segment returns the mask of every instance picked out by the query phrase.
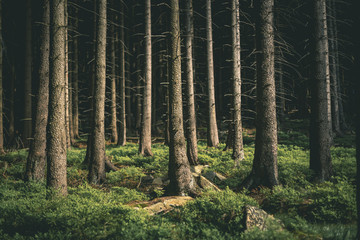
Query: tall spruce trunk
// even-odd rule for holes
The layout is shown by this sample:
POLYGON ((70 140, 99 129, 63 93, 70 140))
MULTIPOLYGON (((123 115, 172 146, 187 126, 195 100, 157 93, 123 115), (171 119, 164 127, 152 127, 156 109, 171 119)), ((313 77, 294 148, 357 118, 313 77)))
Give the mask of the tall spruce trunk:
POLYGON ((25 180, 44 180, 45 176, 46 158, 46 133, 48 118, 49 90, 49 62, 50 32, 49 26, 50 24, 50 11, 49 0, 41 0, 42 14, 42 19, 40 25, 40 42, 39 65, 38 73, 39 75, 39 86, 37 96, 34 130, 33 140, 31 143, 27 160, 25 176, 25 180))
POLYGON ((273 16, 274 0, 255 0, 255 8, 257 12, 256 29, 256 45, 257 49, 256 62, 257 77, 256 84, 256 90, 257 94, 256 105, 257 112, 256 119, 255 151, 252 171, 248 177, 244 181, 243 186, 247 188, 254 188, 263 185, 271 188, 279 184, 277 162, 277 130, 276 109, 274 57, 274 39, 273 16))
POLYGON ((186 12, 185 35, 185 46, 186 50, 185 57, 185 64, 186 86, 186 111, 187 115, 186 126, 187 128, 185 132, 186 136, 187 144, 187 156, 189 161, 191 165, 197 165, 198 163, 197 157, 198 153, 197 145, 196 126, 195 104, 194 87, 193 56, 192 58, 193 46, 193 39, 194 35, 193 22, 193 11, 192 0, 186 0, 186 12))
POLYGON ((26 0, 26 21, 25 44, 25 56, 24 61, 25 59, 24 68, 24 104, 23 131, 22 140, 25 148, 30 146, 30 140, 32 136, 32 77, 32 13, 31 0, 26 0))
POLYGON ((235 166, 239 166, 241 161, 244 157, 243 141, 242 132, 241 106, 241 60, 240 49, 241 51, 240 42, 240 25, 239 4, 238 0, 232 0, 232 46, 233 68, 233 97, 232 95, 233 103, 233 125, 234 129, 233 148, 233 152, 232 156, 235 162, 235 166))
POLYGON ((64 23, 65 1, 63 0, 54 0, 50 2, 50 63, 49 102, 49 109, 47 135, 47 186, 55 191, 53 194, 63 196, 67 195, 67 180, 66 157, 67 151, 65 133, 65 90, 65 36, 64 23))
MULTIPOLYGON (((3 70, 3 56, 2 51, 3 53, 2 44, 0 44, 0 155, 4 154, 5 153, 4 148, 4 141, 3 122, 3 80, 2 76, 3 70)), ((0 0, 0 42, 3 42, 2 35, 2 1, 0 0)))
POLYGON ((207 65, 208 87, 208 117, 207 140, 207 145, 210 147, 217 147, 219 143, 218 131, 216 117, 215 94, 214 71, 213 48, 212 25, 211 4, 211 0, 206 0, 206 14, 207 24, 206 28, 207 38, 207 65))
POLYGON ((194 188, 194 179, 193 179, 186 153, 186 147, 183 126, 182 96, 181 77, 181 60, 180 33, 179 10, 179 0, 170 0, 170 6, 171 10, 170 21, 171 49, 170 53, 171 59, 171 74, 169 86, 170 122, 169 165, 169 171, 168 171, 170 182, 169 190, 172 194, 181 196, 189 194, 194 188))
POLYGON ((125 29, 124 16, 125 12, 124 11, 124 3, 119 3, 121 4, 120 29, 120 84, 119 88, 120 106, 119 118, 118 145, 121 146, 125 146, 126 144, 126 94, 125 84, 126 86, 125 69, 125 44, 124 27, 125 29))
POLYGON ((71 110, 70 105, 70 99, 69 95, 71 94, 70 88, 69 77, 69 46, 68 41, 69 43, 68 30, 68 0, 65 0, 65 12, 64 16, 65 28, 65 76, 65 89, 66 87, 65 96, 65 111, 66 131, 66 137, 67 147, 70 148, 71 146, 72 141, 71 136, 70 113, 71 110))
POLYGON ((73 79, 72 83, 73 91, 73 99, 72 103, 73 113, 73 121, 72 119, 73 125, 73 129, 74 139, 78 139, 80 138, 79 133, 79 84, 78 86, 79 80, 79 55, 78 34, 78 20, 79 22, 78 15, 78 8, 75 8, 75 12, 74 27, 75 33, 73 37, 73 54, 74 58, 73 67, 73 79))
POLYGON ((117 81, 116 76, 116 62, 115 45, 117 42, 117 34, 115 31, 115 27, 113 23, 110 27, 111 29, 110 31, 112 34, 110 45, 111 70, 111 78, 110 76, 111 84, 111 90, 110 88, 111 94, 111 121, 110 125, 111 131, 111 141, 112 143, 116 143, 118 142, 117 121, 117 112, 116 107, 117 103, 116 98, 116 85, 117 81))
POLYGON ((315 174, 315 180, 321 182, 329 180, 332 174, 332 165, 330 151, 331 140, 330 131, 330 122, 328 116, 328 110, 327 73, 327 40, 325 30, 326 32, 326 9, 325 0, 315 0, 312 5, 313 15, 313 22, 312 49, 313 70, 312 68, 314 78, 312 82, 312 102, 310 130, 310 169, 314 170, 315 174))
POLYGON ((105 179, 105 128, 104 124, 105 112, 105 98, 106 76, 106 31, 107 25, 106 4, 106 0, 97 0, 97 6, 98 14, 97 21, 96 44, 95 63, 96 63, 94 92, 93 117, 94 127, 93 127, 91 136, 92 140, 90 146, 91 148, 89 162, 89 170, 88 179, 90 183, 95 184, 102 183, 105 179))
POLYGON ((145 84, 143 94, 142 119, 140 136, 139 153, 145 156, 152 156, 151 145, 151 127, 152 99, 151 95, 152 91, 152 46, 151 35, 152 37, 151 30, 151 0, 145 0, 145 73, 144 71, 145 79, 145 84))

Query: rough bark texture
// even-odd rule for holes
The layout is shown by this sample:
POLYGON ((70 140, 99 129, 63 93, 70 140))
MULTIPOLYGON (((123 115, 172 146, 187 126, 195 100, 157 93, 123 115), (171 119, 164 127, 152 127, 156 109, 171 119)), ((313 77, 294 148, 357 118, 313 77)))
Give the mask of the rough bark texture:
POLYGON ((120 100, 119 119, 118 146, 122 146, 126 145, 126 103, 125 84, 126 80, 125 75, 125 44, 124 27, 125 29, 124 20, 124 3, 120 3, 121 5, 120 30, 120 79, 119 94, 120 100))
POLYGON ((233 67, 233 119, 234 135, 233 152, 232 156, 235 162, 235 166, 239 166, 242 159, 244 159, 244 154, 242 132, 241 105, 241 62, 240 49, 241 51, 240 42, 240 29, 239 4, 238 0, 232 0, 232 45, 233 67))
POLYGON ((327 39, 325 34, 326 26, 325 28, 326 20, 326 9, 325 0, 316 0, 313 4, 313 29, 312 42, 313 62, 312 64, 313 68, 312 101, 310 139, 310 169, 314 170, 316 175, 316 181, 322 182, 330 179, 332 172, 332 166, 330 152, 331 137, 330 134, 330 123, 328 117, 328 109, 327 82, 327 64, 326 60, 327 54, 327 39))
POLYGON ((256 58, 257 80, 256 84, 257 90, 257 105, 256 128, 255 151, 252 171, 243 184, 247 188, 254 188, 260 185, 271 187, 279 184, 278 178, 277 157, 277 131, 276 108, 275 88, 274 69, 274 41, 273 14, 274 0, 255 0, 255 8, 258 13, 256 24, 256 38, 257 54, 256 58))
POLYGON ((194 84, 193 59, 192 55, 193 47, 193 38, 194 34, 193 25, 193 13, 192 0, 187 0, 186 3, 185 43, 186 52, 185 55, 185 65, 186 87, 186 109, 187 115, 186 126, 187 128, 185 132, 186 133, 187 147, 187 156, 189 161, 191 165, 197 165, 198 163, 197 157, 198 153, 197 145, 196 126, 195 103, 194 88, 194 84))
MULTIPOLYGON (((4 145, 3 126, 3 83, 2 85, 3 80, 2 76, 3 68, 3 56, 2 51, 3 53, 2 44, 0 44, 0 155, 4 154, 4 145)), ((0 42, 2 42, 2 1, 0 0, 0 42)))
POLYGON ((49 111, 47 137, 47 186, 56 191, 56 195, 67 195, 67 189, 66 154, 67 152, 65 134, 65 80, 64 76, 65 68, 65 47, 64 14, 64 0, 54 0, 50 2, 50 72, 49 95, 49 111))
POLYGON ((169 190, 172 194, 181 196, 186 195, 194 189, 194 181, 190 169, 190 165, 186 153, 186 147, 183 126, 182 96, 181 79, 181 58, 180 35, 179 8, 179 0, 170 0, 170 6, 171 10, 170 21, 171 49, 170 53, 171 61, 171 74, 169 86, 170 120, 170 135, 169 158, 169 173, 168 173, 170 181, 169 190))
POLYGON ((94 93, 94 110, 93 108, 94 125, 91 136, 92 140, 90 146, 91 148, 89 162, 89 172, 88 179, 90 183, 97 184, 101 183, 105 178, 105 128, 104 124, 105 104, 106 67, 106 30, 107 26, 106 13, 106 0, 98 0, 97 3, 98 14, 97 23, 96 44, 97 42, 95 59, 96 67, 95 76, 96 74, 94 93))
POLYGON ((22 140, 25 148, 30 146, 30 140, 32 136, 32 96, 31 98, 32 92, 32 87, 31 89, 32 81, 32 19, 31 0, 26 0, 26 22, 25 45, 25 57, 24 72, 25 76, 24 83, 24 108, 23 127, 23 131, 22 140))
POLYGON ((116 98, 116 61, 115 48, 115 44, 117 41, 117 35, 115 32, 115 28, 113 23, 111 26, 111 31, 110 31, 113 35, 111 39, 110 48, 111 68, 111 78, 110 76, 111 84, 111 121, 110 125, 111 131, 111 141, 112 143, 116 143, 118 142, 117 121, 116 98))
POLYGON ((75 33, 73 37, 73 55, 74 59, 73 64, 73 78, 72 82, 73 92, 73 99, 72 104, 73 112, 72 116, 73 128, 74 139, 80 139, 79 132, 79 89, 78 85, 79 79, 79 49, 77 32, 78 30, 78 8, 75 8, 74 25, 74 29, 75 33))
POLYGON ((40 39, 39 70, 38 68, 39 76, 39 86, 37 96, 37 104, 36 109, 33 140, 30 147, 26 165, 25 180, 44 180, 46 163, 46 131, 48 119, 49 88, 49 58, 50 36, 50 31, 49 27, 50 23, 50 11, 49 0, 41 0, 42 14, 42 21, 40 24, 40 39))
POLYGON ((151 96, 152 90, 152 56, 151 31, 151 0, 145 0, 145 74, 144 72, 145 78, 145 84, 143 94, 143 102, 141 131, 140 136, 139 153, 145 156, 152 156, 151 145, 151 118, 152 100, 151 96))
POLYGON ((65 80, 65 89, 66 87, 65 96, 65 111, 66 131, 66 143, 68 148, 72 147, 71 146, 72 138, 71 140, 71 135, 70 114, 71 109, 70 106, 70 99, 69 95, 71 94, 70 90, 69 75, 69 50, 68 39, 69 41, 68 34, 68 0, 65 0, 65 12, 64 19, 65 25, 64 29, 65 33, 65 80))
POLYGON ((217 147, 219 143, 217 123, 216 120, 215 94, 214 79, 214 70, 213 49, 212 26, 211 4, 211 0, 206 0, 207 24, 206 30, 207 34, 207 60, 208 92, 208 112, 209 116, 208 120, 207 139, 207 145, 210 147, 217 147))

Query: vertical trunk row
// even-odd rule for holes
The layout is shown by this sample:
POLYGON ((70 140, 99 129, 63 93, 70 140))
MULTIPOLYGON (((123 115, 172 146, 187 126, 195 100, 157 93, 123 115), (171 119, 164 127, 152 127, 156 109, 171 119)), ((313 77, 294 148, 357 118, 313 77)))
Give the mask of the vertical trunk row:
POLYGON ((151 118, 152 100, 151 96, 152 82, 152 59, 151 26, 151 0, 145 0, 145 74, 144 72, 145 78, 145 84, 143 93, 142 120, 140 138, 139 151, 141 155, 147 156, 152 156, 151 145, 151 118))
POLYGON ((124 21, 124 3, 120 3, 121 7, 120 15, 120 84, 119 88, 120 106, 119 122, 120 122, 119 130, 118 145, 123 146, 126 144, 126 107, 125 80, 126 82, 125 75, 125 43, 124 30, 125 26, 124 21))
POLYGON ((330 179, 332 172, 332 166, 330 152, 331 137, 330 134, 330 124, 328 110, 327 74, 328 73, 328 68, 326 59, 327 57, 327 40, 325 30, 326 32, 326 9, 325 0, 316 0, 313 4, 313 20, 314 18, 313 29, 312 49, 313 55, 313 74, 314 78, 312 86, 312 100, 311 119, 310 142, 310 168, 315 171, 317 181, 322 182, 330 179))
POLYGON ((233 152, 232 156, 235 162, 235 166, 240 166, 240 160, 244 159, 243 141, 242 134, 241 104, 241 60, 240 49, 241 51, 240 42, 240 23, 239 8, 239 4, 238 0, 232 0, 232 43, 233 65, 233 128, 234 126, 233 152))
POLYGON ((105 123, 104 125, 105 103, 106 70, 106 27, 107 21, 106 16, 106 0, 97 0, 98 15, 97 20, 96 45, 96 50, 95 61, 96 65, 95 76, 96 77, 94 89, 93 120, 94 124, 91 136, 92 140, 89 147, 91 148, 89 162, 89 172, 88 179, 90 183, 99 184, 105 180, 105 123))
POLYGON ((210 147, 217 147, 219 143, 217 123, 216 120, 215 94, 214 77, 214 72, 213 49, 212 26, 211 4, 211 0, 206 0, 207 24, 206 30, 207 34, 207 68, 208 74, 207 72, 208 80, 208 114, 209 114, 208 118, 207 141, 207 145, 210 147))
POLYGON ((169 86, 170 121, 170 135, 169 158, 169 176, 170 182, 169 191, 176 195, 185 195, 191 192, 194 188, 194 180, 190 171, 190 166, 187 158, 185 141, 183 127, 182 95, 181 78, 181 59, 180 34, 179 11, 179 0, 171 0, 170 4, 171 10, 170 21, 171 49, 170 53, 171 61, 171 74, 169 86))
POLYGON ((193 22, 193 11, 192 0, 187 0, 186 3, 185 43, 186 52, 185 55, 185 65, 186 87, 186 106, 187 118, 186 122, 187 130, 186 128, 187 150, 187 156, 189 161, 191 165, 197 165, 198 163, 197 157, 198 153, 197 145, 196 126, 195 103, 194 88, 194 84, 193 59, 192 55, 193 47, 193 39, 194 35, 193 22))
POLYGON ((49 89, 49 56, 50 34, 49 28, 50 22, 50 15, 49 0, 41 0, 42 14, 42 18, 40 26, 40 40, 39 67, 38 71, 39 75, 39 88, 38 88, 36 108, 33 140, 30 147, 27 162, 25 176, 25 180, 43 180, 45 176, 46 156, 46 130, 48 118, 49 89))
POLYGON ((31 0, 26 0, 26 24, 25 47, 25 63, 24 68, 25 66, 24 72, 25 76, 24 89, 24 107, 23 130, 23 136, 22 140, 23 140, 24 147, 29 147, 30 141, 32 134, 32 97, 31 99, 32 91, 32 61, 32 17, 31 0))
POLYGON ((65 90, 65 35, 64 24, 65 0, 54 0, 50 2, 50 72, 49 95, 49 111, 47 135, 47 159, 48 163, 47 180, 47 186, 55 190, 56 195, 67 195, 66 162, 66 156, 67 150, 65 134, 65 90))

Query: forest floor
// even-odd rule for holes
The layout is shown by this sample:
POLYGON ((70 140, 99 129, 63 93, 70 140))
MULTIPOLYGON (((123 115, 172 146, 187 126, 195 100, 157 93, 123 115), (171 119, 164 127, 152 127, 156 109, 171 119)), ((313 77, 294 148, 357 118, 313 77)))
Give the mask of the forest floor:
MULTIPOLYGON (((259 188, 251 192, 240 190, 240 183, 251 171, 254 149, 254 131, 249 131, 244 134, 245 156, 239 169, 234 168, 231 151, 223 151, 224 143, 217 148, 207 148, 205 142, 199 141, 199 161, 201 165, 208 165, 204 172, 214 171, 226 177, 225 181, 214 180, 214 183, 223 190, 219 192, 208 190, 194 200, 165 214, 150 215, 147 211, 134 209, 129 203, 154 199, 163 195, 165 191, 160 187, 145 187, 142 182, 147 178, 166 178, 168 163, 168 147, 161 143, 154 143, 152 147, 153 157, 143 157, 138 154, 138 144, 130 143, 123 147, 108 145, 106 152, 108 159, 120 170, 108 172, 106 182, 100 186, 87 185, 87 169, 82 163, 86 153, 86 145, 80 144, 68 151, 68 176, 69 194, 67 198, 51 200, 46 200, 46 188, 44 183, 23 183, 23 174, 28 150, 14 150, 0 157, 0 239, 218 239, 355 239, 356 231, 356 210, 355 187, 356 164, 355 155, 355 135, 348 135, 335 139, 331 150, 334 174, 332 181, 319 184, 311 183, 312 173, 309 168, 308 136, 298 131, 285 130, 279 132, 278 160, 279 176, 282 185, 273 189, 259 188), (244 232, 243 210, 246 205, 253 205, 261 208, 282 221, 283 227, 271 223, 265 232, 255 228, 244 232)), ((292 128, 297 124, 293 121, 292 128)))

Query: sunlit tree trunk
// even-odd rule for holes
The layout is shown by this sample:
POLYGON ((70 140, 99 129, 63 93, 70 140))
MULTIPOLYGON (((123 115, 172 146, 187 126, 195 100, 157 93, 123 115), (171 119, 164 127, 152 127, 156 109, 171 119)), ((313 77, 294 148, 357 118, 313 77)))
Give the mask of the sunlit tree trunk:
POLYGON ((145 0, 145 73, 144 71, 145 78, 145 84, 143 94, 142 119, 141 129, 140 136, 139 153, 145 156, 152 156, 151 145, 151 120, 152 100, 151 96, 152 82, 152 50, 151 35, 152 37, 151 30, 151 0, 145 0))
POLYGON ((110 48, 111 68, 111 74, 110 78, 111 84, 111 90, 110 88, 111 94, 111 121, 110 125, 111 133, 111 141, 112 143, 116 143, 118 142, 117 121, 116 100, 116 64, 115 45, 117 41, 117 33, 115 33, 115 27, 113 23, 110 27, 112 35, 111 37, 110 48))
POLYGON ((44 180, 45 176, 46 158, 46 131, 48 119, 49 88, 49 57, 50 35, 50 31, 49 27, 50 23, 50 11, 49 0, 41 0, 42 14, 42 21, 40 24, 40 39, 39 70, 38 68, 39 76, 39 86, 37 96, 37 102, 35 118, 33 141, 31 143, 27 160, 25 176, 25 180, 44 180))
POLYGON ((252 171, 242 184, 247 188, 254 188, 260 186, 274 187, 279 184, 277 162, 277 129, 276 110, 274 56, 274 39, 273 16, 274 0, 255 0, 255 8, 257 12, 256 29, 256 44, 257 50, 256 61, 257 81, 256 79, 257 103, 255 151, 252 171))
POLYGON ((198 152, 197 145, 196 126, 195 103, 194 88, 194 84, 193 59, 192 55, 193 47, 193 39, 194 35, 193 24, 193 11, 192 0, 187 0, 186 5, 185 42, 186 53, 185 54, 185 63, 186 85, 186 112, 187 117, 186 124, 187 128, 185 132, 186 136, 187 144, 187 156, 189 161, 191 165, 198 165, 197 156, 198 152))
POLYGON ((212 25, 211 4, 211 0, 206 0, 206 13, 207 24, 206 28, 207 38, 207 65, 208 87, 208 118, 207 141, 207 145, 210 147, 217 147, 219 143, 218 131, 216 119, 215 95, 214 76, 214 71, 213 48, 212 25))
POLYGON ((239 4, 238 0, 232 0, 232 45, 233 67, 233 115, 234 137, 233 152, 232 156, 235 162, 235 166, 239 166, 242 159, 244 159, 244 154, 242 132, 241 105, 241 60, 240 49, 241 51, 240 42, 240 25, 239 8, 239 4))
POLYGON ((328 68, 326 59, 328 50, 327 46, 326 27, 326 9, 325 0, 315 0, 312 5, 313 15, 313 28, 312 49, 313 70, 312 68, 314 78, 312 82, 312 100, 310 136, 310 169, 314 170, 316 177, 316 181, 322 182, 329 180, 332 174, 332 165, 330 151, 331 140, 330 131, 330 127, 328 102, 327 81, 328 68))
POLYGON ((65 0, 65 11, 64 15, 65 21, 64 19, 65 25, 65 89, 66 87, 65 96, 65 111, 66 131, 66 137, 67 147, 70 148, 71 146, 72 138, 71 140, 71 135, 70 114, 71 109, 70 106, 70 99, 69 94, 70 94, 69 73, 69 54, 68 39, 69 41, 68 34, 68 0, 65 0))
POLYGON ((31 0, 26 0, 26 21, 25 44, 25 63, 24 65, 25 69, 24 73, 25 78, 24 87, 24 104, 23 131, 22 140, 25 147, 29 147, 32 134, 32 86, 32 45, 32 17, 31 0))
POLYGON ((170 120, 170 134, 169 157, 169 176, 170 182, 169 191, 175 195, 186 195, 194 189, 194 180, 191 173, 188 159, 186 153, 186 147, 183 128, 182 94, 181 79, 181 59, 180 34, 179 11, 179 0, 170 0, 170 6, 171 10, 170 21, 171 49, 170 53, 171 61, 171 74, 169 86, 170 120))
POLYGON ((49 102, 49 110, 47 134, 47 186, 50 188, 55 190, 56 195, 67 195, 67 180, 66 157, 67 151, 65 129, 65 91, 66 91, 65 84, 65 34, 64 23, 65 17, 65 0, 54 0, 50 2, 50 63, 49 102))
MULTIPOLYGON (((3 124, 3 83, 2 85, 3 80, 2 76, 3 70, 3 56, 2 51, 3 53, 2 44, 0 44, 0 155, 4 154, 4 143, 3 124)), ((0 0, 0 42, 3 42, 2 35, 2 1, 0 0)))

